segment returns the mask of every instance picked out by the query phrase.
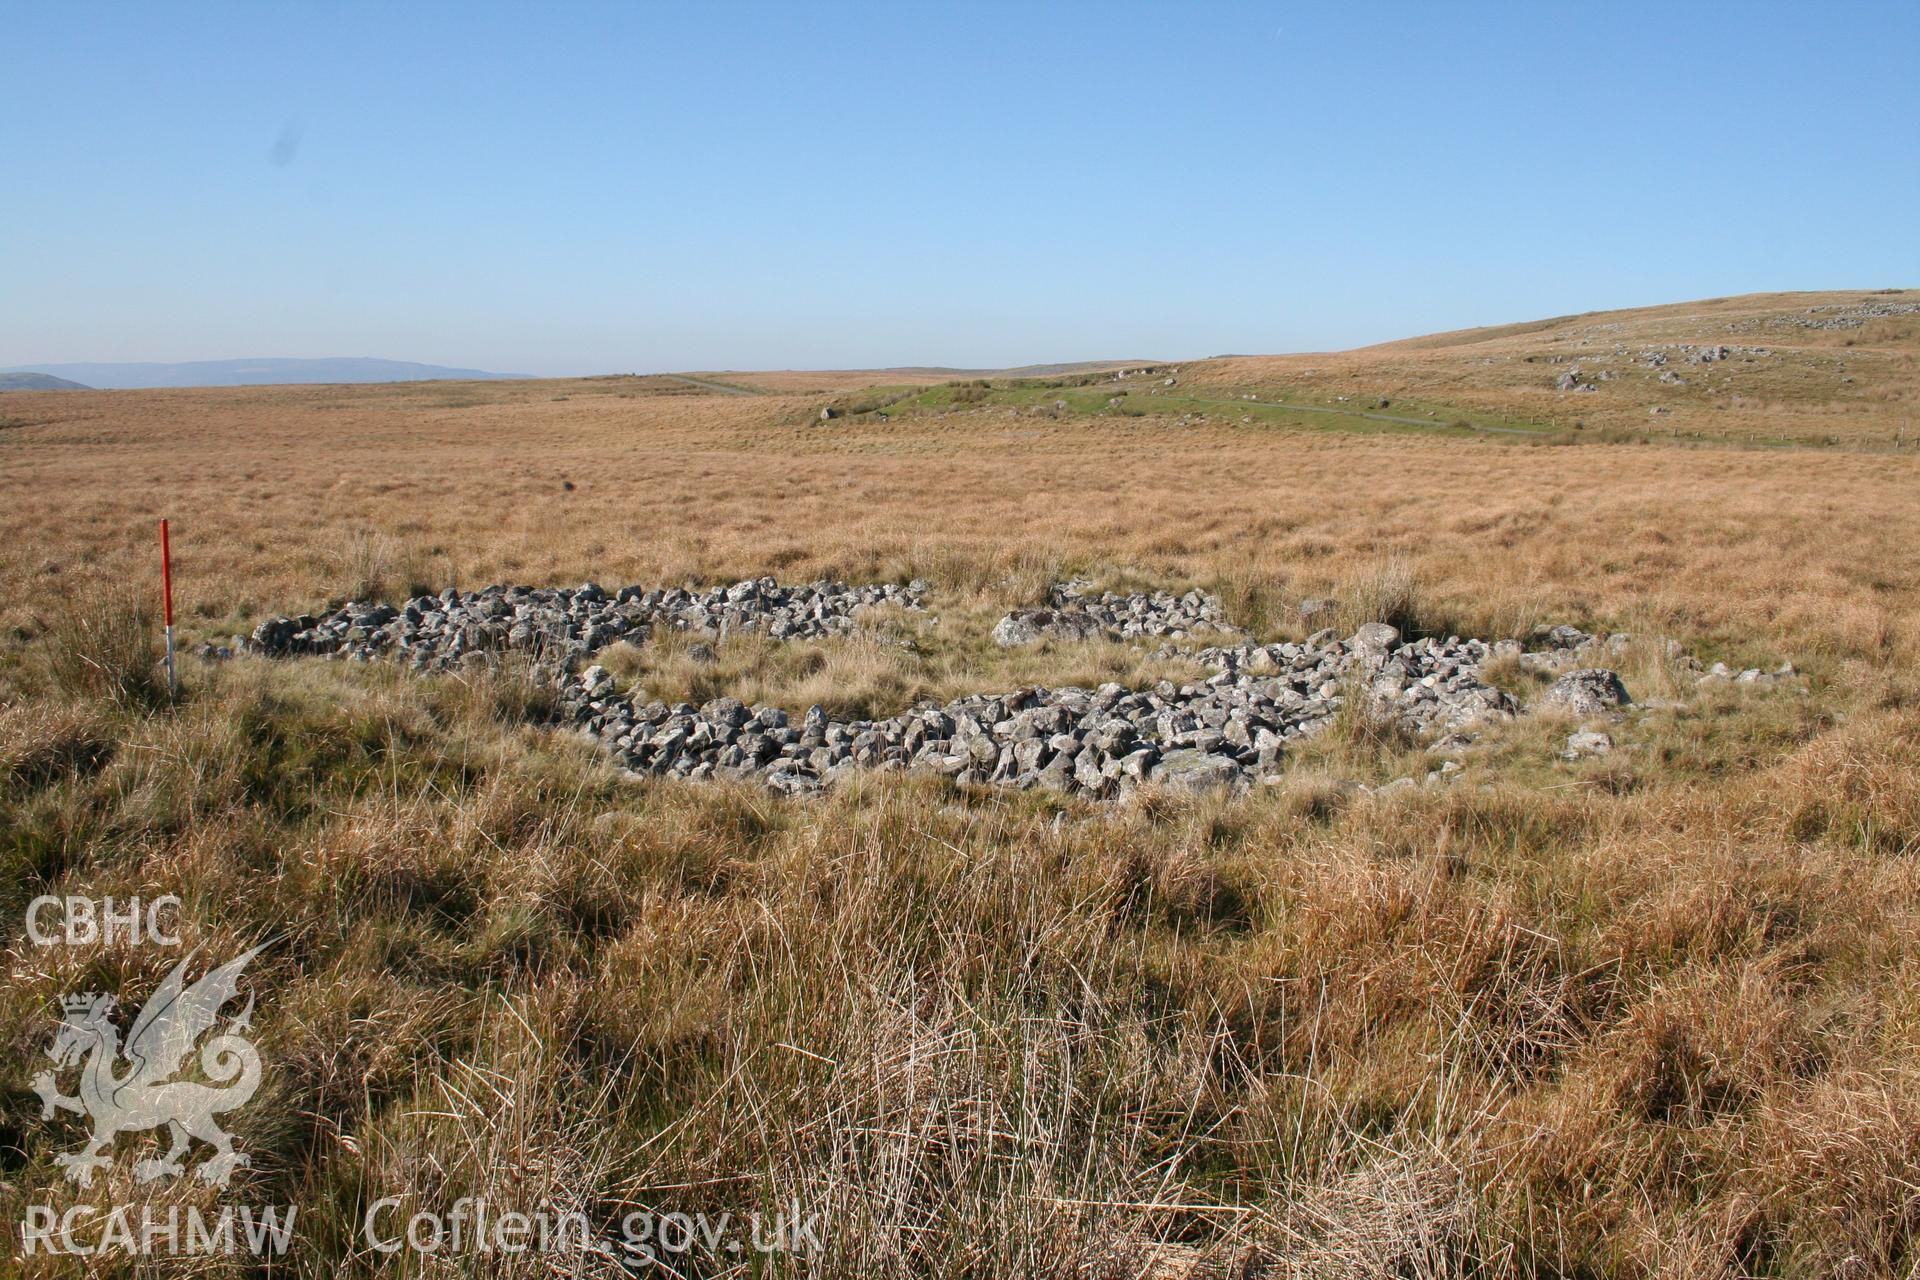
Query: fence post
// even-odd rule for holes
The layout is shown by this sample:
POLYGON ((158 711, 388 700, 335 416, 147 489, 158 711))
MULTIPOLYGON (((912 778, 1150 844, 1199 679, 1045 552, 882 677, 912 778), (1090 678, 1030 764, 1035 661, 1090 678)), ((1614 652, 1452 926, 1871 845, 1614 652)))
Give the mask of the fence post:
POLYGON ((160 522, 160 537, 162 561, 163 596, 163 612, 165 643, 165 658, 169 698, 177 700, 177 682, 175 662, 175 643, 170 554, 169 521, 163 518, 160 522))

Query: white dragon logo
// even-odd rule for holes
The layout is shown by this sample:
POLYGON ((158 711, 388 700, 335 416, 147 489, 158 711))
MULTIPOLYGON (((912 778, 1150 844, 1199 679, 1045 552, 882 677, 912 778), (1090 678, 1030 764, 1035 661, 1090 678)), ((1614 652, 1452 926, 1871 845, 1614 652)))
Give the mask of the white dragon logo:
POLYGON ((235 1169, 250 1164, 213 1118, 248 1103, 260 1085, 261 1063, 255 1047, 239 1033, 249 1030, 253 1000, 200 1048, 200 1064, 207 1078, 224 1087, 171 1079, 186 1067, 189 1054, 218 1018, 220 1008, 235 996, 239 974, 261 948, 257 947, 186 987, 183 975, 197 952, 182 960, 161 983, 134 1020, 123 1052, 112 1017, 117 1001, 108 994, 69 995, 63 999, 65 1019, 46 1053, 61 1071, 84 1059, 77 1097, 60 1095, 54 1071, 42 1071, 30 1082, 42 1101, 42 1118, 51 1118, 57 1107, 92 1119, 93 1129, 85 1149, 55 1157, 68 1179, 83 1187, 91 1185, 94 1169, 112 1164, 108 1154, 119 1134, 169 1127, 172 1146, 162 1158, 138 1161, 134 1177, 143 1183, 179 1175, 193 1138, 214 1147, 215 1154, 198 1165, 196 1175, 203 1182, 225 1188, 235 1169), (115 1075, 123 1059, 130 1069, 115 1075))

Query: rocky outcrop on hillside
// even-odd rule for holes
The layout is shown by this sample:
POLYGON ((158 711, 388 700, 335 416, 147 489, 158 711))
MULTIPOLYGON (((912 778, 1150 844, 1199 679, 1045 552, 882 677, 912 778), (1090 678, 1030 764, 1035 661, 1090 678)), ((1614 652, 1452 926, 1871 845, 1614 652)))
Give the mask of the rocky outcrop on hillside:
POLYGON ((1833 304, 1810 306, 1801 311, 1768 318, 1768 327, 1834 331, 1860 328, 1871 320, 1909 316, 1920 313, 1920 302, 1871 301, 1848 304, 1833 304))

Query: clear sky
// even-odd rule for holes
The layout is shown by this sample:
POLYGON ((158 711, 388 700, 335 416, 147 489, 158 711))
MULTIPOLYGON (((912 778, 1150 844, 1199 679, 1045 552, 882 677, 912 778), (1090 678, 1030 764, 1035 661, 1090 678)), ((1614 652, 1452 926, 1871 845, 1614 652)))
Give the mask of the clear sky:
POLYGON ((1336 348, 1445 328, 1758 290, 1920 285, 1920 4, 1385 3, 808 5, 513 3, 5 3, 0 92, 0 363, 364 355, 545 374, 711 368, 970 365, 1336 348))

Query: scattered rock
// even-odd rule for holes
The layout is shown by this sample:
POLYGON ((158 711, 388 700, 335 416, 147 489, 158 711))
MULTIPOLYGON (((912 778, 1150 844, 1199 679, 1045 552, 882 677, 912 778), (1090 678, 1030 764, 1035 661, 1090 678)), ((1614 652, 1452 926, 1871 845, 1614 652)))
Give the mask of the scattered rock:
POLYGON ((1608 754, 1613 748, 1613 742, 1608 734, 1596 731, 1584 731, 1572 734, 1567 738, 1562 757, 1570 761, 1608 754))
POLYGON ((1749 687, 1769 688, 1794 678, 1797 672, 1791 663, 1786 663, 1770 673, 1759 668, 1750 668, 1735 672, 1723 662, 1717 662, 1695 681, 1698 685, 1733 684, 1749 687))
POLYGON ((1530 641, 1535 647, 1530 650, 1511 641, 1503 641, 1496 645, 1496 653, 1516 656, 1524 669, 1540 673, 1555 674, 1582 666, 1589 666, 1624 653, 1633 638, 1625 633, 1612 633, 1602 638, 1567 624, 1536 627, 1530 641))
POLYGON ((1026 609, 1014 611, 997 623, 991 634, 995 643, 1003 647, 1016 647, 1035 644, 1045 639, 1080 641, 1103 638, 1105 631, 1101 624, 1083 610, 1026 609))
POLYGON ((1806 308, 1804 313, 1770 317, 1765 322, 1768 327, 1783 328, 1795 327, 1816 330, 1832 330, 1855 329, 1872 320, 1920 313, 1920 303, 1863 302, 1854 304, 1831 304, 1806 308))
POLYGON ((1193 590, 1179 596, 1168 593, 1093 594, 1084 581, 1074 580, 1050 588, 1048 609, 1015 610, 997 624, 992 634, 995 642, 1005 647, 1033 644, 1043 639, 1080 640, 1107 638, 1182 637, 1200 631, 1238 633, 1226 620, 1218 597, 1193 590))

